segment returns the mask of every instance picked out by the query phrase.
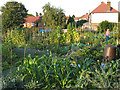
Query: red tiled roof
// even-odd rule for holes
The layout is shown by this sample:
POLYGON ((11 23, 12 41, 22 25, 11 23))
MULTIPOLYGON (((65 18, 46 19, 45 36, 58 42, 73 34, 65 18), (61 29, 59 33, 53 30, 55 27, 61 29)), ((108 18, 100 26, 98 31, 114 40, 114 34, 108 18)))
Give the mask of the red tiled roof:
POLYGON ((69 18, 69 16, 64 16, 67 18, 69 18))
MULTIPOLYGON (((88 19, 89 16, 88 13, 80 17, 75 17, 74 20, 84 19, 88 19)), ((68 17, 70 16, 66 16, 66 19, 70 18, 68 17)))
POLYGON ((102 3, 90 13, 118 13, 118 11, 111 7, 111 8, 110 12, 107 12, 107 4, 104 3, 104 2, 100 2, 102 3))
POLYGON ((74 20, 78 20, 82 18, 80 17, 75 17, 74 20))
POLYGON ((83 19, 88 19, 89 17, 88 13, 84 15, 80 18, 83 19))
POLYGON ((39 21, 40 16, 35 16, 37 17, 33 16, 27 16, 29 17, 25 18, 26 22, 24 23, 33 23, 37 21, 38 19, 39 21))

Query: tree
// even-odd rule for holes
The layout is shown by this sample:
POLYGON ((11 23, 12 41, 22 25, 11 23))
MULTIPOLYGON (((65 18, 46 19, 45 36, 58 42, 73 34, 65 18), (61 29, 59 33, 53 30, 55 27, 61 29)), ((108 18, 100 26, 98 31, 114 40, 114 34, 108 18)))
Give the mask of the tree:
POLYGON ((2 21, 2 17, 0 13, 0 31, 1 33, 2 21))
POLYGON ((75 23, 74 18, 74 16, 71 17, 70 15, 67 23, 67 24, 72 23, 70 24, 75 23))
POLYGON ((27 15, 27 11, 25 7, 22 3, 19 3, 15 1, 10 1, 12 2, 8 2, 5 4, 6 5, 1 8, 2 16, 2 27, 4 30, 7 29, 14 29, 15 27, 20 25, 24 23, 26 21, 24 19, 27 15))
POLYGON ((39 16, 38 13, 39 12, 36 12, 36 16, 39 16))
POLYGON ((120 12, 117 14, 119 15, 118 18, 118 22, 120 22, 120 12))
POLYGON ((106 20, 104 21, 102 21, 99 26, 100 26, 101 30, 105 32, 107 29, 111 29, 109 30, 112 31, 114 27, 114 26, 118 25, 116 23, 112 23, 106 20))
POLYGON ((40 16, 42 16, 42 13, 39 13, 40 16))
POLYGON ((74 15, 71 17, 70 15, 67 23, 68 26, 69 24, 75 27, 75 20, 74 22, 75 15, 74 15))
POLYGON ((75 15, 73 15, 72 17, 74 20, 75 16, 75 15))
POLYGON ((62 27, 63 29, 65 25, 65 15, 63 11, 64 10, 60 8, 56 8, 50 5, 50 3, 49 3, 44 6, 43 7, 43 12, 44 14, 42 18, 42 22, 44 23, 45 27, 49 28, 53 29, 51 28, 56 28, 58 26, 62 27))
POLYGON ((76 25, 77 27, 81 26, 85 23, 89 21, 86 20, 79 20, 81 21, 77 21, 76 25))

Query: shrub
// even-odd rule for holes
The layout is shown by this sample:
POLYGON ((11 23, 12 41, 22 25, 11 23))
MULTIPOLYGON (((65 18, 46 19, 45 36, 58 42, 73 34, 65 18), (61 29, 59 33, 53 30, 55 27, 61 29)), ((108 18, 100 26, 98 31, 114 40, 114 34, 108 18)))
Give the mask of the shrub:
POLYGON ((110 31, 113 30, 114 26, 118 24, 114 23, 112 23, 106 20, 104 21, 103 21, 98 25, 100 26, 98 30, 101 29, 103 31, 104 29, 104 31, 108 29, 110 29, 110 31))

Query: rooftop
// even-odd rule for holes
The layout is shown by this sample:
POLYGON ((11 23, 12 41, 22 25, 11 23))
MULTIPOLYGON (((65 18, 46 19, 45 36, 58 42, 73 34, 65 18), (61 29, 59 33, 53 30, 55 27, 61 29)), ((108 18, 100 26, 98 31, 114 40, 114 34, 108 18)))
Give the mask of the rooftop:
POLYGON ((27 24, 28 23, 34 23, 39 20, 41 16, 27 16, 29 17, 25 18, 27 24))
POLYGON ((110 12, 107 11, 107 4, 103 2, 101 2, 101 4, 90 13, 117 13, 119 12, 115 9, 111 7, 110 12))

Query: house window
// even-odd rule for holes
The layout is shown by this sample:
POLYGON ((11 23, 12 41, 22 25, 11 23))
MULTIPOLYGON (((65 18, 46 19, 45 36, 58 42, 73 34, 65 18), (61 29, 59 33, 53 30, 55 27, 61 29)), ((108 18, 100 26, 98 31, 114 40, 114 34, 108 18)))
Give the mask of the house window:
POLYGON ((26 24, 24 22, 24 27, 26 27, 26 24))
POLYGON ((27 23, 27 26, 29 26, 29 23, 27 23))
POLYGON ((32 23, 32 26, 34 26, 34 23, 32 23))

